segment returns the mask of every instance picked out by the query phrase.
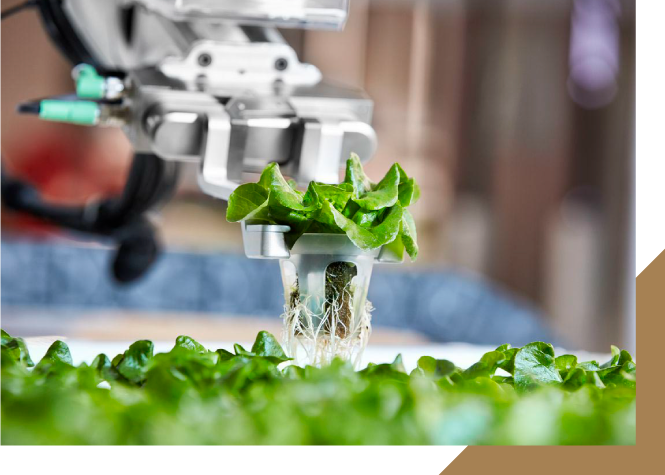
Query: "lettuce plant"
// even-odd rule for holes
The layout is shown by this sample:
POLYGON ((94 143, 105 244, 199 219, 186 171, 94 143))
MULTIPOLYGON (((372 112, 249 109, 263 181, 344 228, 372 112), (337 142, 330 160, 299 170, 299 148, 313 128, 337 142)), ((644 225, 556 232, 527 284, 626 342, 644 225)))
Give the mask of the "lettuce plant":
POLYGON ((291 228, 286 237, 290 247, 304 233, 324 233, 345 234, 359 249, 372 250, 394 242, 393 249, 401 255, 404 249, 413 261, 418 255, 417 235, 413 218, 407 208, 419 199, 420 189, 413 178, 409 178, 400 165, 395 163, 378 183, 373 183, 365 174, 358 156, 353 153, 347 161, 345 180, 338 185, 311 182, 305 192, 298 190, 295 182, 284 179, 276 162, 265 167, 258 182, 243 184, 232 193, 228 201, 227 220, 231 222, 245 221, 254 224, 274 224, 287 225, 291 228))
POLYGON ((101 353, 91 362, 75 366, 67 344, 57 340, 34 367, 24 341, 2 332, 1 432, 3 444, 161 444, 280 444, 426 444, 621 445, 636 443, 636 365, 629 353, 614 347, 608 362, 580 361, 573 355, 555 355, 552 345, 537 341, 517 349, 505 344, 483 355, 477 363, 463 369, 448 360, 422 356, 414 369, 407 374, 399 354, 391 364, 370 364, 359 372, 340 359, 325 367, 294 366, 273 336, 261 331, 250 350, 236 344, 232 350, 209 350, 188 336, 179 336, 170 352, 155 354, 152 342, 140 340, 112 359, 101 353))
MULTIPOLYGON (((414 261, 418 253, 417 236, 414 220, 407 208, 418 200, 421 191, 414 179, 409 177, 399 164, 395 163, 378 183, 372 182, 365 174, 358 156, 353 153, 347 161, 344 181, 339 184, 327 184, 311 182, 304 193, 283 177, 277 164, 273 163, 266 167, 257 183, 243 184, 232 193, 228 202, 227 219, 232 222, 244 221, 251 224, 276 224, 290 226, 285 236, 285 243, 291 248, 304 234, 330 234, 345 235, 355 246, 364 251, 372 251, 389 245, 391 254, 402 257, 405 251, 414 261)), ((346 261, 333 262, 320 272, 325 272, 325 295, 305 295, 297 281, 288 289, 284 315, 284 342, 291 356, 297 356, 300 349, 309 364, 326 364, 336 357, 359 360, 370 333, 371 305, 366 300, 367 288, 362 288, 355 263, 350 262, 346 261)))

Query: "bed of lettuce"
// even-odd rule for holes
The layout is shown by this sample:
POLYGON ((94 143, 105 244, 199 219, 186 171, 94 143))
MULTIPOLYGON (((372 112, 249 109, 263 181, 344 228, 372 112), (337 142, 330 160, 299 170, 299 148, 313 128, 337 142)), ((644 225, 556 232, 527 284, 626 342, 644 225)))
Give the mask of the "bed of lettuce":
POLYGON ((74 366, 67 344, 56 340, 38 364, 33 364, 24 341, 2 332, 1 426, 2 444, 485 444, 635 444, 636 366, 628 352, 612 347, 612 359, 604 363, 580 362, 572 355, 555 356, 551 345, 537 341, 518 349, 505 345, 485 354, 479 362, 463 370, 449 361, 423 356, 410 374, 406 373, 399 355, 392 364, 371 365, 359 372, 340 360, 324 368, 289 366, 285 353, 272 335, 261 331, 249 351, 237 344, 232 352, 224 350, 211 351, 187 336, 178 337, 171 352, 154 355, 151 341, 140 340, 112 359, 101 353, 89 364, 74 366))
POLYGON ((278 164, 272 163, 265 168, 257 182, 240 185, 229 197, 227 211, 227 220, 231 222, 247 221, 252 224, 276 224, 289 226, 290 230, 286 235, 287 244, 291 246, 304 233, 345 233, 356 246, 364 250, 373 250, 389 244, 395 253, 401 256, 405 250, 413 261, 418 254, 417 235, 414 220, 407 208, 419 199, 420 190, 416 181, 408 176, 399 164, 395 163, 378 183, 373 182, 366 176, 358 155, 352 154, 347 163, 344 182, 336 185, 311 182, 305 192, 298 190, 295 182, 286 180, 282 175, 278 164))

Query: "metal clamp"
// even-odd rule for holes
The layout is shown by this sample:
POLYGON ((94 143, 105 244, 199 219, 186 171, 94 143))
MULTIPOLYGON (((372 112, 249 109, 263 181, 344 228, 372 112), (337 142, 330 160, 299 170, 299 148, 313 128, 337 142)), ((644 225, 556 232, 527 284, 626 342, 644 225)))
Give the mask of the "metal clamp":
POLYGON ((228 176, 231 134, 231 122, 228 113, 221 108, 218 112, 209 114, 207 118, 207 133, 201 166, 198 176, 198 184, 204 192, 215 197, 227 200, 232 192, 241 184, 232 180, 228 176))
MULTIPOLYGON (((281 225, 261 225, 242 222, 242 234, 245 253, 248 258, 261 259, 290 259, 291 251, 286 244, 284 234, 290 231, 289 226, 281 225)), ((403 262, 403 256, 395 253, 391 246, 385 246, 373 251, 364 251, 357 247, 349 240, 338 240, 345 235, 337 234, 305 234, 294 244, 294 251, 301 252, 341 255, 371 254, 375 261, 381 263, 399 263, 403 262), (333 237, 338 246, 330 246, 331 240, 327 237, 333 237)))

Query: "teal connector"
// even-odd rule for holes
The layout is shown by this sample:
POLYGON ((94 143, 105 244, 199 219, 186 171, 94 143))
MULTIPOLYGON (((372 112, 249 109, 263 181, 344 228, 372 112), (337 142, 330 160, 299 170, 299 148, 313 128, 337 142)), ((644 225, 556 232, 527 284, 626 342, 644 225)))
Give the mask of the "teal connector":
POLYGON ((95 125, 99 122, 100 109, 97 103, 90 101, 74 101, 52 100, 44 100, 40 102, 40 107, 39 118, 46 120, 64 122, 82 125, 95 125))
POLYGON ((95 69, 95 68, 89 65, 80 65, 78 70, 78 74, 76 82, 76 90, 78 97, 88 99, 101 99, 105 98, 106 82, 105 78, 99 75, 95 69))

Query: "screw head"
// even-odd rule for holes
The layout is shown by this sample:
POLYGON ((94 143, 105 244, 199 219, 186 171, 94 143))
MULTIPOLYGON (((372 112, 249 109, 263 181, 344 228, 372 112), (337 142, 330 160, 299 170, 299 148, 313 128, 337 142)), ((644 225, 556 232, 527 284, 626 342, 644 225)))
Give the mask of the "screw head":
POLYGON ((212 57, 207 53, 202 53, 198 58, 198 64, 203 67, 205 67, 209 66, 212 62, 212 57))
POLYGON ((288 61, 284 58, 278 58, 275 62, 275 69, 279 71, 282 71, 288 68, 288 61))

